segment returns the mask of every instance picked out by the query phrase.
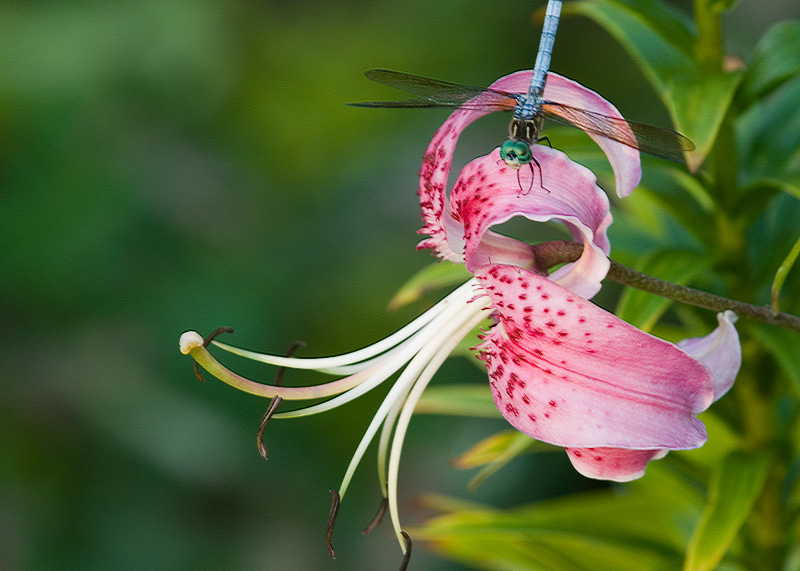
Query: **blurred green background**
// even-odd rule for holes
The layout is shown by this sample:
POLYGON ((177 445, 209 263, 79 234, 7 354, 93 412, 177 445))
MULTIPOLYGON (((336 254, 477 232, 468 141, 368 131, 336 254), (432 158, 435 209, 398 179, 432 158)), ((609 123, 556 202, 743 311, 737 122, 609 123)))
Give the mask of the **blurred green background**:
MULTIPOLYGON (((242 0, 38 1, 0 2, 0 263, 0 323, 3 327, 0 411, 0 569, 133 570, 395 569, 401 556, 388 522, 367 538, 359 534, 380 502, 372 453, 368 454, 343 505, 335 536, 338 560, 328 559, 323 540, 330 496, 380 399, 375 394, 320 417, 272 423, 267 432, 268 464, 256 453, 255 434, 267 402, 235 391, 210 378, 204 386, 195 380, 190 359, 178 353, 178 336, 187 328, 206 333, 223 324, 237 329, 230 343, 280 354, 297 338, 308 343, 301 356, 332 354, 363 346, 392 332, 427 307, 422 303, 390 314, 385 305, 399 286, 432 259, 415 251, 419 222, 415 192, 421 155, 446 112, 356 109, 344 102, 403 97, 363 78, 365 68, 386 67, 479 86, 534 62, 540 24, 531 16, 545 2, 317 1, 299 3, 242 0)), ((470 495, 464 488, 470 474, 452 470, 447 462, 481 438, 507 427, 502 421, 419 416, 413 421, 400 471, 403 523, 419 522, 427 515, 414 500, 422 492, 445 492, 505 507, 593 485, 573 472, 564 455, 524 456, 470 495)), ((562 22, 551 68, 602 93, 632 119, 665 125, 666 113, 629 58, 593 23, 573 17, 562 22)), ((729 50, 746 57, 760 35, 775 21, 800 15, 795 0, 746 1, 728 17, 729 50)), ((507 116, 486 117, 467 132, 459 151, 464 160, 488 152, 505 134, 507 116)), ((485 375, 468 363, 452 360, 434 381, 485 382, 485 375)), ((412 569, 462 570, 416 549, 412 569)), ((230 362, 236 370, 267 381, 275 371, 230 362)), ((319 382, 313 374, 290 373, 287 382, 319 382)))

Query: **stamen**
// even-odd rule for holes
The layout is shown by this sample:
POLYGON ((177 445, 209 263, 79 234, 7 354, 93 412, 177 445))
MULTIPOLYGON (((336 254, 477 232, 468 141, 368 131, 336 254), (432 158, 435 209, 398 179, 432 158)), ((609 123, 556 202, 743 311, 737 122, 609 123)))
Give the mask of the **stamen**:
POLYGON ((383 518, 385 514, 388 507, 388 498, 384 497, 382 500, 378 510, 376 514, 370 522, 361 533, 365 535, 371 533, 379 525, 383 518))
MULTIPOLYGON (((266 461, 268 459, 266 449, 263 441, 263 437, 267 424, 283 401, 283 399, 280 395, 276 395, 271 401, 260 423, 257 435, 257 445, 259 453, 266 461)), ((295 341, 286 352, 286 356, 289 357, 295 352, 297 348, 306 346, 306 343, 302 341, 295 341)), ((281 367, 277 370, 275 378, 274 386, 281 386, 283 375, 285 371, 285 367, 281 367)))
POLYGON ((326 529, 326 545, 329 556, 333 559, 335 559, 335 552, 332 545, 332 538, 334 527, 340 504, 340 496, 338 490, 330 489, 333 497, 326 529))
POLYGON ((215 342, 214 344, 224 350, 243 357, 273 365, 290 367, 296 369, 309 369, 327 372, 334 372, 337 367, 359 363, 388 351, 411 337, 455 302, 462 296, 464 290, 471 288, 474 281, 470 280, 455 290, 427 311, 393 334, 374 344, 350 353, 331 357, 311 358, 289 358, 281 356, 263 354, 231 346, 223 343, 215 342))
MULTIPOLYGON (((216 337, 222 333, 232 333, 235 331, 230 327, 223 326, 218 328, 204 338, 203 342, 203 346, 207 347, 210 342, 216 337)), ((194 372, 196 377, 200 382, 205 383, 205 381, 199 370, 199 365, 195 360, 194 367, 194 372)))
POLYGON ((271 401, 260 423, 257 435, 257 444, 259 453, 264 460, 268 460, 267 452, 263 441, 263 437, 267 424, 283 401, 282 396, 276 395, 271 401))
POLYGON ((400 531, 405 543, 404 556, 400 566, 399 571, 406 571, 407 567, 409 563, 411 554, 412 546, 412 542, 409 534, 404 531, 400 531))
POLYGON ((485 317, 481 311, 472 315, 457 325, 456 329, 449 334, 440 345, 434 347, 431 355, 426 358, 424 367, 416 376, 414 385, 406 397, 396 423, 390 451, 388 465, 387 482, 390 518, 398 540, 404 534, 401 529, 399 519, 397 495, 399 465, 401 452, 404 439, 413 411, 424 390, 435 373, 462 339, 485 317))

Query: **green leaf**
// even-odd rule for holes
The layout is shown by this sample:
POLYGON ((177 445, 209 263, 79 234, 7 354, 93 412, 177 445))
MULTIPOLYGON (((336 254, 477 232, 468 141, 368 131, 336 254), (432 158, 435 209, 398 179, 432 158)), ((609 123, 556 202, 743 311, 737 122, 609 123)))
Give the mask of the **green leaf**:
POLYGON ((425 496, 424 505, 440 514, 412 531, 412 536, 427 542, 431 548, 446 557, 464 562, 471 567, 494 570, 555 571, 575 570, 584 571, 673 571, 681 566, 686 538, 700 515, 703 501, 694 478, 680 469, 680 464, 662 461, 649 466, 646 477, 631 483, 601 490, 564 496, 508 510, 501 510, 460 499, 440 496, 425 496))
POLYGON ((778 22, 764 35, 758 44, 745 76, 737 97, 737 103, 745 108, 779 87, 787 80, 800 71, 800 20, 778 22))
POLYGON ((469 482, 468 488, 473 491, 490 476, 498 471, 519 455, 539 449, 544 450, 552 450, 551 446, 536 440, 516 430, 508 430, 493 435, 482 440, 454 460, 454 467, 461 469, 469 469, 484 466, 469 482))
POLYGON ((575 13, 589 17, 607 30, 628 52, 638 64, 664 102, 676 129, 694 141, 696 149, 688 154, 687 163, 692 171, 696 170, 711 150, 719 128, 743 74, 739 72, 710 74, 700 71, 691 55, 695 42, 694 33, 684 16, 653 0, 582 0, 565 6, 565 13, 575 13))
MULTIPOLYGON (((636 269, 649 275, 682 285, 690 282, 693 278, 707 270, 703 257, 684 250, 659 250, 650 253, 644 257, 636 269)), ((627 288, 621 298, 617 308, 616 314, 622 319, 629 322, 646 331, 650 330, 673 302, 665 298, 632 288, 627 288)))
POLYGON ((394 310, 419 300, 422 296, 431 291, 462 283, 468 280, 471 276, 463 264, 455 264, 447 262, 440 262, 428 266, 418 272, 401 287, 389 303, 389 309, 394 310))
POLYGON ((468 384, 462 385, 454 384, 450 385, 428 387, 423 394, 415 408, 415 413, 432 414, 442 414, 494 418, 501 418, 501 415, 494 403, 488 385, 468 384))
MULTIPOLYGON (((788 79, 765 100, 761 100, 750 106, 747 112, 740 116, 735 123, 743 181, 745 188, 761 180, 779 181, 781 185, 786 185, 791 195, 791 188, 800 186, 800 163, 796 158, 800 152, 800 139, 797 135, 800 129, 800 111, 796 103, 800 97, 800 72, 788 79)), ((748 204, 744 204, 742 208, 747 208, 748 204)))
POLYGON ((758 339, 763 346, 775 359, 785 374, 792 382, 800 395, 800 350, 800 334, 795 332, 767 325, 754 323, 748 330, 758 339))
POLYGON ((738 531, 750 513, 754 504, 764 485, 770 464, 770 457, 765 453, 748 453, 737 451, 730 454, 719 467, 714 476, 710 489, 710 500, 690 542, 684 571, 714 571, 735 538, 738 531))
POLYGON ((786 279, 800 254, 800 238, 798 238, 776 273, 771 290, 772 307, 776 313, 780 311, 780 294, 786 279))

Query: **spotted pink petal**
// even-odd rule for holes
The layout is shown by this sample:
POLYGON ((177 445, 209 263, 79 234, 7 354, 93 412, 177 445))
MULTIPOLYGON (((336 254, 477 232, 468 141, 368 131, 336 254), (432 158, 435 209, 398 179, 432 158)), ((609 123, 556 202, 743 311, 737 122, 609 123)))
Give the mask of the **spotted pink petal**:
MULTIPOLYGON (((455 147, 461 133, 470 123, 492 111, 461 108, 452 113, 435 135, 425 154, 420 174, 419 194, 424 226, 420 233, 427 234, 431 237, 420 243, 420 248, 434 248, 442 258, 457 262, 463 261, 457 242, 460 238, 449 235, 453 221, 445 195, 455 147)), ((548 76, 543 95, 545 99, 578 107, 619 118, 623 118, 616 108, 597 94, 575 82, 550 72, 548 76)), ((590 133, 591 137, 600 145, 607 155, 615 173, 616 187, 618 196, 627 196, 638 183, 641 176, 641 169, 638 151, 615 141, 590 133)), ((501 78, 490 86, 496 89, 511 92, 526 92, 532 71, 521 71, 501 78)))
POLYGON ((512 240, 491 232, 489 228, 502 223, 516 216, 522 216, 536 222, 561 221, 569 228, 575 240, 584 243, 584 251, 580 259, 559 269, 549 278, 587 299, 598 292, 609 267, 608 253, 610 248, 606 230, 611 221, 607 196, 597 185, 595 176, 590 170, 572 161, 562 152, 538 144, 534 150, 534 156, 540 165, 516 170, 509 167, 500 159, 498 150, 471 162, 463 170, 453 189, 450 200, 453 220, 463 225, 464 247, 467 268, 472 271, 483 265, 498 264, 531 267, 534 261, 530 253, 511 248, 512 240))
POLYGON ((674 345, 643 332, 561 286, 533 273, 517 267, 495 265, 478 268, 475 274, 494 305, 498 321, 479 348, 488 368, 495 403, 506 419, 519 430, 539 440, 566 447, 581 448, 681 449, 699 447, 706 439, 705 428, 695 415, 709 406, 713 398, 713 381, 707 367, 674 345))
MULTIPOLYGON (((686 339, 677 343, 678 347, 703 363, 711 372, 714 384, 714 401, 720 398, 733 384, 741 363, 741 349, 737 332, 734 326, 737 317, 731 310, 717 314, 719 326, 708 335, 703 337, 686 339)), ((643 476, 648 461, 663 458, 668 450, 635 450, 616 448, 567 448, 567 453, 575 468, 587 477, 617 481, 630 481, 643 476)))
POLYGON ((662 458, 667 454, 667 450, 634 450, 614 448, 567 448, 566 451, 571 462, 578 472, 587 477, 597 479, 624 482, 635 480, 643 476, 648 462, 662 458))

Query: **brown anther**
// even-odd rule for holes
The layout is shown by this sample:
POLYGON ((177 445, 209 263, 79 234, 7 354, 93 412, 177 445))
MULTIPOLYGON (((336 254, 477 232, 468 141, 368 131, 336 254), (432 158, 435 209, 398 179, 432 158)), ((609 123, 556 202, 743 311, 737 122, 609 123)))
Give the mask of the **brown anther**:
MULTIPOLYGON (((266 461, 268 459, 266 449, 262 439, 268 422, 275 413, 283 400, 280 395, 276 395, 271 401, 260 423, 257 435, 257 445, 259 453, 266 461)), ((284 356, 289 357, 294 353, 297 348, 306 346, 305 342, 299 341, 295 341, 286 352, 284 356)), ((280 386, 284 372, 286 367, 279 367, 275 377, 274 386, 280 386)))
POLYGON ((368 534, 372 532, 380 523, 386 512, 388 507, 388 498, 384 497, 382 500, 378 510, 376 514, 370 522, 365 528, 362 532, 362 534, 368 534))
POLYGON ((333 489, 328 490, 332 493, 332 501, 326 529, 326 545, 329 556, 333 559, 335 559, 335 552, 332 545, 332 537, 341 499, 338 491, 333 489))
POLYGON ((263 441, 263 437, 267 424, 278 408, 283 401, 282 397, 276 395, 271 401, 260 423, 257 435, 257 445, 259 453, 263 459, 267 460, 268 458, 266 449, 263 441))
POLYGON ((406 571, 407 567, 409 563, 411 554, 412 546, 412 542, 410 536, 407 532, 401 530, 401 535, 403 536, 405 543, 405 552, 399 571, 406 571))

